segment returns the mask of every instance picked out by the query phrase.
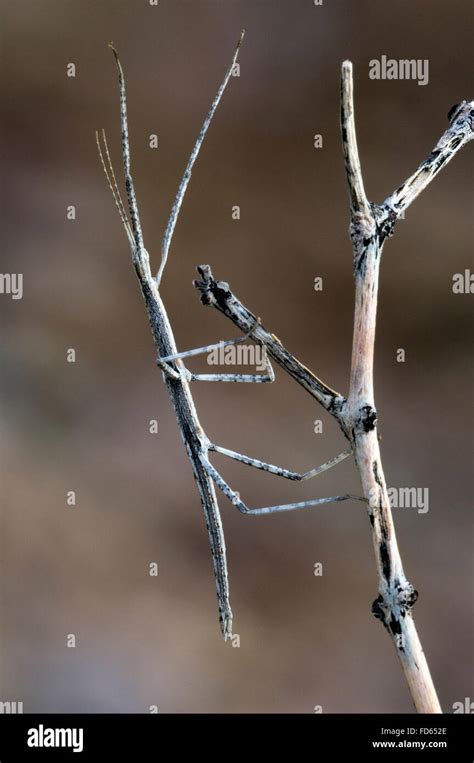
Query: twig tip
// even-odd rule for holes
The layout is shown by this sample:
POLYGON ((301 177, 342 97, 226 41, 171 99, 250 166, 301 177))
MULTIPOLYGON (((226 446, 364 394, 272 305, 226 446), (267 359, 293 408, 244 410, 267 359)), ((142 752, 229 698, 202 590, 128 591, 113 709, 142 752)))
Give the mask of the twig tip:
POLYGON ((341 74, 343 79, 350 78, 352 78, 353 66, 351 61, 349 60, 344 60, 341 67, 341 74))
POLYGON ((115 58, 116 63, 120 73, 121 73, 121 66, 119 56, 113 42, 112 41, 108 43, 109 50, 110 49, 111 50, 115 58))

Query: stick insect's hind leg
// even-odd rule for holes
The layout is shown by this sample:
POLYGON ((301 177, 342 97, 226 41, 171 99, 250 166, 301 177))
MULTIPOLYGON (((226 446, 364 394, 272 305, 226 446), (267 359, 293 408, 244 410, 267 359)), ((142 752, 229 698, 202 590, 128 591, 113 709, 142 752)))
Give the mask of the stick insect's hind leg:
POLYGON ((244 464, 293 481, 304 481, 312 478, 333 467, 353 454, 352 447, 346 450, 319 466, 302 473, 294 471, 267 463, 255 458, 209 443, 208 448, 211 451, 216 452, 244 464))
POLYGON ((351 499, 365 502, 364 498, 350 494, 340 495, 294 503, 278 505, 253 509, 249 508, 240 498, 239 494, 232 489, 206 457, 202 456, 201 460, 203 466, 218 487, 231 502, 241 513, 254 516, 265 515, 287 511, 312 507, 313 506, 339 502, 351 499))

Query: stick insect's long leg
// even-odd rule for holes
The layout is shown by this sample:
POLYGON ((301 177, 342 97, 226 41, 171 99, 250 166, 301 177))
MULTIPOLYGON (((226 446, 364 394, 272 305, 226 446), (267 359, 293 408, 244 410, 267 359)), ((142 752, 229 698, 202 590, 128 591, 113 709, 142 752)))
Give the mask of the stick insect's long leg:
POLYGON ((161 370, 171 378, 176 379, 183 379, 188 382, 195 381, 234 382, 261 383, 272 383, 275 379, 275 375, 274 370, 269 359, 265 359, 266 374, 194 374, 182 364, 179 371, 170 366, 167 360, 180 358, 184 353, 179 353, 173 356, 166 356, 166 360, 161 357, 156 358, 157 364, 161 370))
MULTIPOLYGON (((181 373, 187 381, 239 382, 258 383, 273 382, 275 378, 274 370, 268 357, 265 354, 265 364, 266 374, 196 374, 191 372, 183 366, 181 373)), ((237 338, 220 342, 158 358, 157 363, 162 370, 173 378, 179 378, 180 374, 167 364, 172 361, 211 352, 220 348, 241 343, 249 339, 253 331, 260 323, 260 318, 257 318, 255 324, 244 336, 237 338)))
MULTIPOLYGON (((242 336, 234 339, 222 341, 201 347, 167 356, 161 357, 160 360, 167 362, 192 356, 196 356, 200 354, 204 354, 220 348, 244 342, 249 338, 254 328, 253 326, 252 329, 242 336)), ((255 326, 259 325, 259 318, 256 322, 255 326)))
POLYGON ((198 374, 190 373, 190 381, 232 382, 257 383, 270 383, 274 382, 275 378, 274 370, 268 357, 266 355, 265 360, 265 364, 266 374, 198 374))
POLYGON ((311 499, 307 501, 266 507, 254 509, 249 508, 240 498, 239 494, 232 489, 206 457, 202 457, 202 465, 214 481, 216 485, 241 513, 254 516, 265 515, 287 511, 312 507, 313 506, 339 502, 351 499, 355 500, 366 501, 361 497, 349 494, 316 499, 311 499))
POLYGON ((293 471, 261 461, 261 460, 221 447, 211 443, 208 447, 208 449, 250 466, 290 480, 299 481, 304 481, 310 479, 331 468, 347 458, 352 454, 352 447, 346 450, 319 466, 305 472, 301 473, 293 471))

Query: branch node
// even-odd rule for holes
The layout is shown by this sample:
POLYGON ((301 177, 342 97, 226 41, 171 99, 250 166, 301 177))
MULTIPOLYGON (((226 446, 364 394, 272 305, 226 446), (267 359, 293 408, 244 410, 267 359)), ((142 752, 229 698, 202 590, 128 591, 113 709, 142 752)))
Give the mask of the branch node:
POLYGON ((396 584, 394 588, 388 589, 385 594, 379 594, 373 603, 371 609, 372 613, 377 619, 381 620, 385 627, 394 631, 394 625, 400 618, 404 618, 411 611, 418 599, 418 592, 410 582, 404 581, 405 582, 396 584))
POLYGON ((377 413, 374 407, 369 404, 367 404, 360 407, 357 418, 355 422, 355 431, 367 434, 376 428, 377 420, 377 413))

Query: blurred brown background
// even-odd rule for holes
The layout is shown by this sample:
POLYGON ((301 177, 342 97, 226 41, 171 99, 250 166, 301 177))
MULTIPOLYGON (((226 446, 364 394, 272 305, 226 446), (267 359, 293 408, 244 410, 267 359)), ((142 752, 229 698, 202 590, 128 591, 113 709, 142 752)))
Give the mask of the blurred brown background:
MULTIPOLYGON (((93 129, 105 126, 121 182, 117 80, 108 41, 116 42, 127 76, 133 166, 147 246, 157 268, 161 238, 181 173, 243 26, 248 32, 240 55, 241 75, 230 82, 198 160, 177 227, 162 288, 181 350, 238 335, 232 324, 200 303, 191 283, 198 263, 207 262, 304 363, 341 392, 347 392, 353 305, 349 216, 338 123, 339 70, 344 57, 354 62, 358 135, 367 191, 373 200, 383 200, 427 155, 447 126, 446 113, 454 103, 473 96, 470 54, 473 9, 468 0, 374 2, 265 0, 162 0, 153 8, 147 1, 21 0, 2 4, 3 248, 2 272, 24 273, 24 299, 3 297, 3 482, 1 537, 1 700, 23 701, 25 711, 145 712, 155 703, 161 712, 312 712, 316 704, 326 712, 413 711, 392 644, 369 611, 378 587, 365 509, 354 502, 257 520, 243 517, 222 497, 235 624, 242 646, 234 649, 221 640, 206 530, 193 479, 161 378, 126 241, 97 158, 93 129), (368 60, 381 57, 430 59, 430 83, 368 80, 368 60), (66 220, 66 206, 76 205, 77 220, 66 220), (159 420, 159 435, 149 435, 148 421, 159 420), (323 149, 313 149, 313 134, 323 134, 323 149), (149 134, 159 135, 159 149, 148 148, 149 134), (76 349, 77 363, 66 363, 67 348, 76 349), (313 291, 313 278, 324 278, 324 291, 313 291), (76 78, 65 76, 68 62, 76 63, 76 78), (66 505, 69 490, 77 492, 77 506, 66 505), (157 579, 147 575, 152 561, 160 566, 157 579), (76 650, 65 647, 69 633, 76 634, 76 650), (241 221, 232 221, 231 207, 241 206, 241 221), (324 576, 314 577, 314 563, 323 562, 324 576)), ((383 256, 375 381, 384 466, 389 485, 429 487, 430 510, 394 509, 406 574, 420 591, 415 618, 445 711, 472 694, 471 418, 472 386, 470 296, 452 294, 452 275, 471 266, 472 152, 470 145, 446 168, 401 221, 383 256), (396 363, 396 348, 406 349, 406 363, 396 363)), ((195 385, 193 390, 207 434, 220 444, 295 469, 308 470, 346 447, 335 425, 303 390, 279 373, 275 385, 195 385), (324 421, 324 435, 312 433, 316 417, 324 421)), ((215 462, 251 507, 360 490, 354 466, 348 461, 308 484, 296 485, 216 457, 215 462)), ((206 361, 194 360, 188 365, 203 370, 206 361)))

